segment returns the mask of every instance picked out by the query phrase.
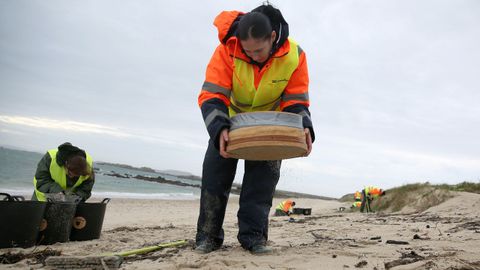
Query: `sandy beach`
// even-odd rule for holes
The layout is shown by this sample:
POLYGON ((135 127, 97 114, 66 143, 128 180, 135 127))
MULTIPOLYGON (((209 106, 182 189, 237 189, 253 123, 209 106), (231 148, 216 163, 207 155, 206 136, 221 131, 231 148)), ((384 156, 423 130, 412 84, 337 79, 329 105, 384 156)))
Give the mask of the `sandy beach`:
MULTIPOLYGON (((297 207, 312 208, 312 214, 308 216, 300 215, 293 216, 293 221, 286 217, 271 217, 270 222, 269 245, 275 249, 272 255, 256 256, 242 249, 236 239, 237 229, 236 213, 238 209, 238 197, 231 197, 224 222, 225 238, 224 246, 218 251, 203 255, 194 252, 192 243, 181 247, 164 249, 146 254, 126 258, 122 264, 120 269, 358 269, 480 269, 480 194, 460 192, 452 199, 421 213, 367 214, 348 211, 349 205, 342 202, 312 199, 296 199, 297 207), (339 211, 340 207, 346 207, 346 211, 339 211)), ((199 200, 154 200, 112 199, 107 208, 101 238, 97 240, 61 243, 25 249, 16 248, 0 250, 2 254, 8 252, 30 252, 48 249, 60 251, 62 255, 96 255, 104 253, 125 251, 182 239, 194 240, 199 204, 199 200)), ((33 264, 33 259, 26 259, 14 264, 0 264, 1 269, 46 269, 41 263, 33 264)), ((281 199, 274 199, 275 206, 281 199)), ((99 197, 91 201, 100 201, 99 197)))

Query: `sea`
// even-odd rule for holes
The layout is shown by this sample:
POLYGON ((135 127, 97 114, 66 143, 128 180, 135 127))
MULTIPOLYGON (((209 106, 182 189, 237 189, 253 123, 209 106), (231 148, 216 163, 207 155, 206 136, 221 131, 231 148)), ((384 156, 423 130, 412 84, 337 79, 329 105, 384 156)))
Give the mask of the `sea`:
MULTIPOLYGON (((198 199, 200 196, 200 189, 195 187, 181 186, 169 184, 152 182, 133 178, 122 178, 109 175, 107 174, 113 174, 125 176, 134 176, 138 175, 151 177, 155 178, 160 176, 168 180, 181 182, 189 184, 200 185, 200 181, 182 178, 178 176, 156 172, 148 172, 133 168, 127 168, 111 164, 97 164, 94 159, 95 177, 95 183, 92 192, 92 197, 99 198, 124 198, 147 199, 188 200, 198 199)), ((36 169, 38 163, 45 153, 40 153, 18 150, 4 147, 0 147, 0 193, 7 193, 11 195, 17 195, 24 196, 28 201, 33 193, 33 179, 36 169)))

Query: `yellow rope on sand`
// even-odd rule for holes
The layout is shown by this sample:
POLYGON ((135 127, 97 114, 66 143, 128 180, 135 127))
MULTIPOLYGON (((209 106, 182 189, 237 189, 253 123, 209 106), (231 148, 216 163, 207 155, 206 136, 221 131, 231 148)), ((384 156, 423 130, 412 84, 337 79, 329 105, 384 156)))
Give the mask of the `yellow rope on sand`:
POLYGON ((120 256, 124 257, 132 255, 144 254, 153 251, 164 248, 170 247, 174 247, 183 245, 187 243, 187 240, 179 240, 172 242, 159 244, 154 246, 144 247, 144 248, 127 251, 116 253, 110 254, 106 254, 103 256, 120 256))

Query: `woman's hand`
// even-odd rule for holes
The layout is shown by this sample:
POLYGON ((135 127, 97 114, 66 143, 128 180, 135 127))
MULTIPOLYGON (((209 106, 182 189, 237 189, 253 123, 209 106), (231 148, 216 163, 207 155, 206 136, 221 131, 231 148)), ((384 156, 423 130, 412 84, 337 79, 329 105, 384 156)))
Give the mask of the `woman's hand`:
POLYGON ((311 153, 312 149, 312 140, 309 128, 305 128, 304 130, 306 138, 307 150, 307 151, 304 156, 308 156, 311 153))
POLYGON ((229 139, 228 134, 228 129, 225 129, 221 131, 219 138, 219 145, 220 155, 224 158, 230 158, 230 156, 226 151, 227 144, 229 139))

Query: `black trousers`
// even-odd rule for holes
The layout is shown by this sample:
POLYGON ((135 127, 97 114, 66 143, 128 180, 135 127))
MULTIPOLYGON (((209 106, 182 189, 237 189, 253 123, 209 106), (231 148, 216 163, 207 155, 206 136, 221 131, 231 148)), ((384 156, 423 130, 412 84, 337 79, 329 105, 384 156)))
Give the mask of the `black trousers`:
MULTIPOLYGON (((237 237, 243 248, 248 249, 258 244, 265 244, 268 238, 268 217, 272 202, 273 197, 280 175, 281 161, 253 161, 245 160, 245 170, 240 197, 240 207, 237 214, 239 230, 237 237)), ((232 158, 226 159, 220 156, 219 152, 214 146, 212 141, 210 140, 205 156, 203 165, 201 194, 200 205, 200 212, 197 224, 197 229, 196 240, 197 244, 205 240, 212 241, 218 246, 222 245, 224 238, 223 223, 227 204, 231 188, 236 172, 238 160, 232 158)))

